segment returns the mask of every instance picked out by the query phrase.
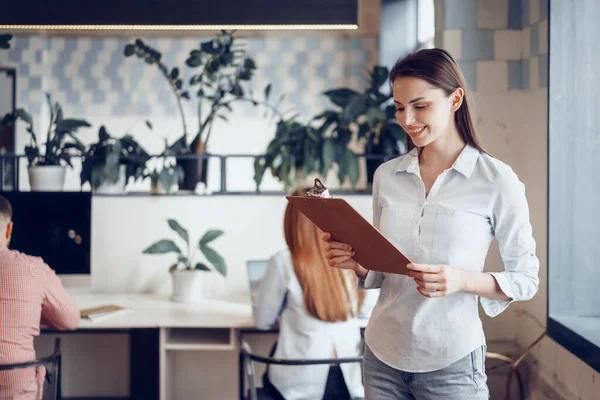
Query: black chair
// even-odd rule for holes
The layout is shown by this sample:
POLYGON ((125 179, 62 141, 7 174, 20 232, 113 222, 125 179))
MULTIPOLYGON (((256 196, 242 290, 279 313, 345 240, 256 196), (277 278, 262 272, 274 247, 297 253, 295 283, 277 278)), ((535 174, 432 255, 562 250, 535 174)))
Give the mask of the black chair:
POLYGON ((255 384, 255 373, 253 361, 269 365, 285 365, 306 366, 311 365, 326 364, 330 365, 335 364, 337 365, 345 363, 358 363, 362 362, 363 356, 343 358, 319 359, 282 359, 272 357, 273 350, 269 357, 261 356, 253 353, 249 344, 240 335, 239 339, 240 349, 240 400, 274 400, 273 396, 264 388, 257 388, 255 384), (247 395, 245 392, 245 382, 247 379, 249 387, 247 395))
POLYGON ((31 361, 19 363, 0 365, 0 374, 3 371, 9 371, 33 368, 44 366, 46 369, 46 376, 43 391, 43 400, 59 400, 59 394, 61 358, 60 338, 56 338, 55 342, 54 351, 52 354, 46 357, 31 361))

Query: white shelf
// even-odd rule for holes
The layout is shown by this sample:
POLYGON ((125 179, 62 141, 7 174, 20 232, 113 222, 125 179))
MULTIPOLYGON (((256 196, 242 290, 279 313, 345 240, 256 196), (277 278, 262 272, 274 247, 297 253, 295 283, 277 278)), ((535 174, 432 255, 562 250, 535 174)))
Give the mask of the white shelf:
POLYGON ((167 328, 164 345, 164 349, 173 351, 178 350, 194 351, 195 350, 233 350, 235 347, 233 329, 229 328, 167 328))

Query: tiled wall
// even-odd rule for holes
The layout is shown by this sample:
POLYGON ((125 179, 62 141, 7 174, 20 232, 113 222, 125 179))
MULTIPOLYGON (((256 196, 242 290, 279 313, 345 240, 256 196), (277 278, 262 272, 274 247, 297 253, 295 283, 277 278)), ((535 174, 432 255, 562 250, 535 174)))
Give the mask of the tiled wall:
MULTIPOLYGON (((35 115, 41 112, 45 92, 50 92, 61 103, 69 116, 174 116, 177 112, 175 102, 164 79, 155 67, 145 65, 141 60, 123 57, 123 49, 128 40, 113 38, 46 38, 38 36, 16 36, 9 51, 0 52, 0 64, 17 67, 18 106, 25 107, 35 115)), ((260 92, 269 81, 273 84, 272 95, 275 100, 282 92, 287 96, 286 105, 305 117, 321 112, 328 101, 318 94, 337 85, 361 89, 365 82, 365 69, 377 63, 377 37, 332 38, 305 36, 240 39, 245 45, 249 55, 254 58, 258 66, 254 79, 255 90, 260 92)), ((165 38, 150 38, 146 42, 163 53, 163 59, 168 66, 183 66, 190 51, 198 47, 203 38, 165 38)), ((193 105, 189 104, 188 111, 193 113, 193 105)))
POLYGON ((523 18, 522 41, 522 48, 523 58, 522 63, 523 89, 535 90, 539 88, 547 88, 548 84, 548 18, 549 0, 523 0, 523 18))
POLYGON ((436 21, 436 45, 448 49, 459 62, 471 91, 489 93, 534 89, 547 86, 548 60, 548 0, 438 0, 436 10, 438 14, 436 21))

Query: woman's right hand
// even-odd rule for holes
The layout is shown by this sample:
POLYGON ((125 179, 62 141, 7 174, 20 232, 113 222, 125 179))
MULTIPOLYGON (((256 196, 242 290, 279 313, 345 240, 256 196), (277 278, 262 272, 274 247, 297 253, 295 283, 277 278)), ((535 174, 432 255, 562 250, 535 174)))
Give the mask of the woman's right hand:
POLYGON ((358 263, 351 257, 355 254, 350 245, 332 240, 330 233, 324 232, 321 239, 326 242, 325 250, 326 250, 325 256, 330 266, 338 268, 356 271, 358 267, 358 263))

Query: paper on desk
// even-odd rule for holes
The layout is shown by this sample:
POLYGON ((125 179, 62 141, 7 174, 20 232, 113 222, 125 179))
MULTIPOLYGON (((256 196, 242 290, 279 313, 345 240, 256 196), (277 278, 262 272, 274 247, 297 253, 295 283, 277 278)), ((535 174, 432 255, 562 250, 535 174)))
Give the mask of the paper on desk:
POLYGON ((116 305, 104 305, 100 306, 94 307, 80 310, 81 318, 87 319, 93 322, 96 322, 110 318, 122 315, 131 311, 131 309, 116 305))

